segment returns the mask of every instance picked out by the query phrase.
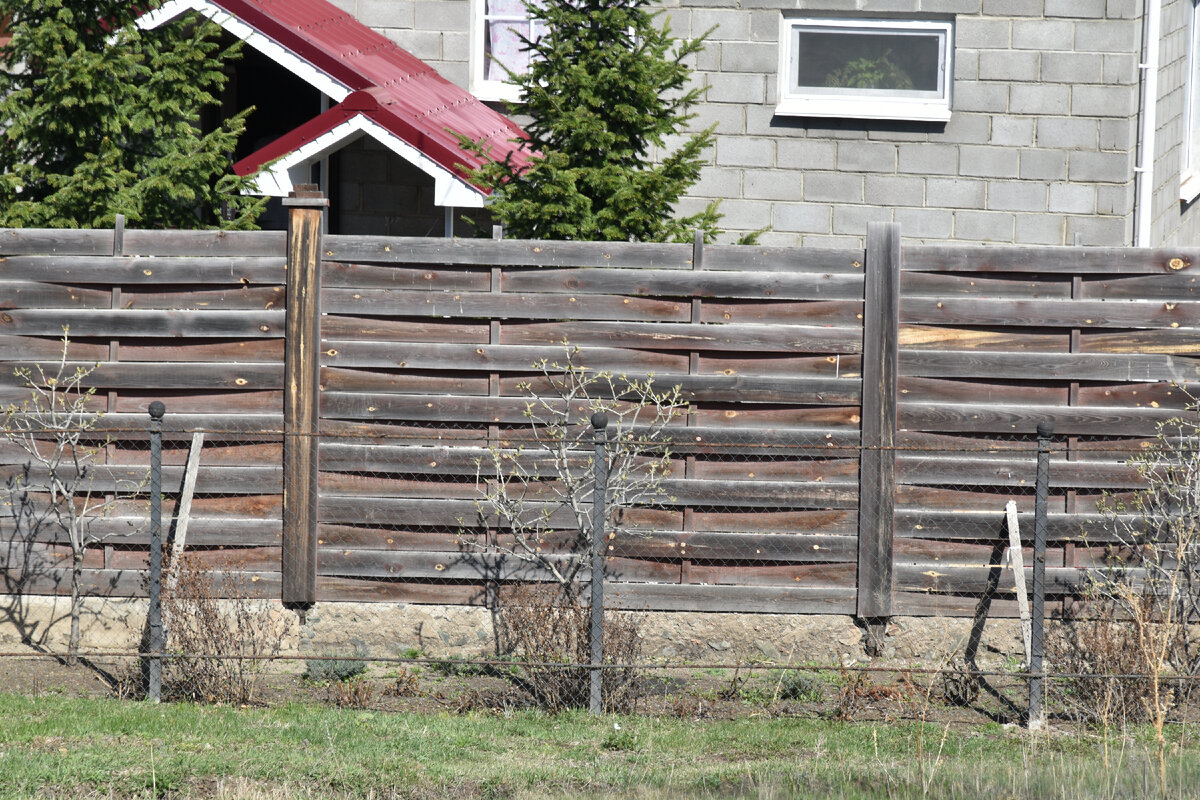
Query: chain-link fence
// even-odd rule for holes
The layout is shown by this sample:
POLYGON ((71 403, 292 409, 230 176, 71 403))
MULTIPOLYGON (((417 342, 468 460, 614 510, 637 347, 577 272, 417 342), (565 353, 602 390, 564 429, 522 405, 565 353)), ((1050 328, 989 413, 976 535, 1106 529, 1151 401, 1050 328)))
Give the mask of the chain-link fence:
POLYGON ((286 437, 277 430, 183 430, 169 410, 135 431, 37 431, 30 441, 63 444, 57 463, 38 462, 8 434, 2 665, 20 686, 22 671, 52 681, 44 663, 22 661, 39 653, 85 663, 114 692, 244 702, 308 695, 341 705, 389 708, 578 708, 699 716, 771 712, 918 718, 935 712, 1009 719, 1187 717, 1200 654, 1196 632, 1196 444, 1186 428, 1137 441, 1041 435, 885 451, 895 479, 887 564, 862 568, 878 551, 861 544, 860 448, 829 435, 724 431, 720 437, 683 425, 598 417, 539 441, 529 426, 435 429, 338 426, 318 436, 318 504, 311 561, 283 556, 296 534, 282 523, 292 487, 280 465, 286 437), (311 569, 316 605, 278 603, 287 569, 311 569), (882 623, 857 617, 859 597, 868 590, 885 599, 889 613, 882 623), (863 574, 886 576, 886 585, 863 586, 863 574), (881 645, 872 652, 872 625, 883 624, 881 645))

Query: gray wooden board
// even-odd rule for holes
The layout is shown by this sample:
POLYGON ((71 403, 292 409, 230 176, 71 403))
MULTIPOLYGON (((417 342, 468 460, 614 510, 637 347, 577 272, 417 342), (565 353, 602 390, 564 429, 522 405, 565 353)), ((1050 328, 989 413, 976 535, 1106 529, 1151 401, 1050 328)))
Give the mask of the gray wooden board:
POLYGON ((496 266, 577 266, 600 267, 623 266, 653 268, 691 269, 691 245, 678 244, 610 243, 436 238, 329 235, 323 238, 323 257, 329 261, 374 263, 449 264, 496 266))
MULTIPOLYGON (((974 540, 1004 542, 1006 535, 1005 518, 1002 505, 995 510, 950 510, 914 508, 899 506, 896 512, 896 536, 919 538, 974 540)), ((1132 515, 1109 516, 1104 514, 1051 512, 1047 516, 1047 537, 1050 542, 1074 542, 1093 541, 1104 543, 1111 541, 1111 529, 1119 518, 1125 524, 1137 524, 1140 518, 1132 515)), ((1022 530, 1032 530, 1033 513, 1031 509, 1018 515, 1022 530)))
POLYGON ((194 285, 201 288, 214 284, 226 284, 232 287, 270 285, 282 285, 285 280, 285 261, 282 252, 276 256, 206 256, 184 257, 100 256, 83 256, 37 255, 11 256, 0 261, 1 285, 9 280, 28 280, 71 285, 81 284, 131 286, 194 285))
POLYGON ((1032 433, 1039 422, 1050 422, 1058 435, 1083 435, 1099 433, 1129 435, 1153 434, 1158 424, 1177 416, 1176 412, 1170 409, 1136 408, 1025 406, 1001 406, 989 404, 949 403, 907 403, 902 400, 898 412, 901 427, 944 432, 952 431, 1032 433))
MULTIPOLYGON (((98 362, 65 362, 63 375, 71 375, 78 368, 91 371, 81 382, 80 386, 113 389, 146 388, 156 390, 172 390, 181 388, 247 390, 281 389, 283 380, 282 364, 180 362, 168 363, 102 361, 98 362)), ((58 376, 59 363, 0 361, 0 384, 18 368, 28 368, 34 376, 38 375, 38 365, 47 377, 58 376)))
MULTIPOLYGON (((552 345, 504 345, 406 342, 401 344, 324 337, 321 344, 323 364, 352 367, 385 367, 419 369, 441 369, 536 373, 542 371, 538 363, 546 359, 549 372, 558 369, 550 365, 567 363, 571 348, 563 347, 560 342, 552 345)), ((592 368, 628 372, 640 370, 655 374, 687 366, 686 358, 672 353, 604 347, 588 347, 574 357, 579 365, 592 368)))
POLYGON ((1133 300, 1120 301, 1055 299, 1000 299, 950 296, 941 298, 905 297, 901 312, 901 321, 912 324, 992 325, 1081 328, 1088 329, 1117 328, 1194 328, 1200 325, 1200 302, 1187 300, 1172 302, 1133 300))
POLYGON ((322 289, 322 309, 323 313, 386 315, 441 318, 550 319, 659 321, 683 322, 689 320, 690 308, 684 301, 602 294, 581 295, 523 294, 510 293, 413 291, 393 289, 334 289, 322 289))
MULTIPOLYGON (((1056 276, 1052 273, 1032 275, 1022 273, 1006 276, 993 274, 987 275, 976 274, 932 273, 908 271, 901 274, 901 293, 906 298, 928 296, 938 298, 965 296, 983 296, 993 298, 1044 298, 1063 299, 1072 297, 1070 280, 1064 275, 1056 276)), ((1142 280, 1145 276, 1138 276, 1137 280, 1142 280)))
POLYGON ((561 322, 557 323, 534 323, 503 326, 500 341, 507 344, 550 344, 566 340, 576 345, 595 345, 655 349, 681 349, 704 352, 721 351, 791 352, 810 353, 859 353, 862 346, 860 329, 790 325, 724 325, 668 323, 561 322))
POLYGON ((150 230, 126 229, 124 236, 123 252, 130 255, 175 256, 274 256, 282 258, 285 253, 286 236, 284 231, 150 230))
POLYGON ((1024 272, 1047 273, 1061 272, 1087 274, 1128 274, 1182 273, 1194 268, 1200 258, 1200 250, 1193 248, 1171 248, 1149 249, 1106 247, 998 247, 967 245, 908 245, 903 250, 903 269, 914 271, 977 272, 1024 272))
POLYGON ((780 587, 684 584, 612 584, 605 587, 605 604, 617 608, 676 611, 762 613, 831 614, 853 614, 855 609, 856 593, 852 587, 806 587, 786 586, 780 587))
POLYGON ((901 375, 952 378, 979 378, 1039 380, 1115 381, 1136 382, 1167 381, 1190 382, 1200 380, 1200 359, 1169 355, 1140 354, 1003 352, 923 350, 903 347, 900 352, 901 375))
POLYGON ((620 294, 669 298, 741 298, 809 300, 839 300, 860 301, 862 296, 862 271, 857 274, 766 272, 717 272, 710 269, 694 271, 631 269, 586 269, 506 271, 501 279, 504 292, 537 292, 578 295, 595 294, 620 294))
POLYGON ((283 310, 245 310, 231 311, 215 310, 193 311, 139 310, 12 309, 0 312, 0 331, 24 335, 61 336, 66 328, 71 336, 105 336, 113 338, 154 336, 241 337, 251 338, 283 336, 283 310))
POLYGON ((113 251, 114 232, 110 230, 75 230, 30 228, 20 229, 0 229, 0 254, 9 255, 31 254, 78 255, 110 255, 113 251))
MULTIPOLYGON (((897 454, 897 479, 899 483, 914 484, 972 486, 1027 486, 1033 483, 1036 473, 1036 459, 997 458, 995 454, 978 453, 920 454, 902 451, 897 454)), ((1124 462, 1084 462, 1055 460, 1051 466, 1050 485, 1056 488, 1142 488, 1147 484, 1139 475, 1136 467, 1124 462)))

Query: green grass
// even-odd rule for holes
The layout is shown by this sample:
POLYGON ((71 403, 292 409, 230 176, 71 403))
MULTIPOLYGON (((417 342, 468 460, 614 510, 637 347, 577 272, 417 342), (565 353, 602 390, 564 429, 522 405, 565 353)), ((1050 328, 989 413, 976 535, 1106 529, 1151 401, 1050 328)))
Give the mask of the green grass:
MULTIPOLYGON (((1110 741, 1108 766, 1104 765, 1099 734, 1035 736, 993 725, 957 730, 913 723, 838 723, 824 720, 759 718, 696 722, 651 717, 594 719, 580 713, 555 717, 525 712, 508 717, 398 714, 346 711, 305 704, 269 709, 232 709, 181 704, 157 705, 124 701, 0 695, 0 797, 173 797, 282 798, 287 797, 646 798, 952 798, 1002 800, 1009 798, 1140 798, 1156 795, 1151 740, 1142 730, 1110 741)), ((1200 797, 1200 748, 1187 729, 1176 728, 1169 758, 1169 798, 1200 797)))

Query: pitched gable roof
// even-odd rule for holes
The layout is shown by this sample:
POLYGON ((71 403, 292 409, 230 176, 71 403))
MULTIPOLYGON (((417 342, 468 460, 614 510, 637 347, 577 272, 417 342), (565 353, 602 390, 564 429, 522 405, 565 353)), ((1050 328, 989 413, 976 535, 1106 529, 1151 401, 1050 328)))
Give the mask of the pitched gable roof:
POLYGON ((515 165, 525 164, 528 155, 513 142, 526 136, 517 125, 464 90, 440 76, 433 68, 325 0, 167 0, 160 8, 145 15, 139 24, 152 28, 194 9, 328 95, 337 105, 235 164, 238 174, 251 174, 270 164, 267 174, 260 175, 260 187, 272 194, 287 193, 293 180, 286 171, 304 166, 366 133, 434 177, 441 205, 481 206, 487 190, 470 182, 470 171, 483 163, 482 157, 459 148, 458 134, 483 143, 488 152, 500 160, 510 154, 515 165))

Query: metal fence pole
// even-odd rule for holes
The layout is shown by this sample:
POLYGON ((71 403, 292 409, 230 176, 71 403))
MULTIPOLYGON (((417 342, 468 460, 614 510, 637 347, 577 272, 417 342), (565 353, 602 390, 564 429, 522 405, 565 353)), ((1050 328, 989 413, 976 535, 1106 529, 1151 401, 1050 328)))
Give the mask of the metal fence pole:
POLYGON ((603 713, 602 688, 603 634, 603 600, 606 500, 608 476, 607 432, 608 416, 602 412, 597 412, 591 418, 594 435, 594 482, 592 516, 593 549, 592 556, 590 613, 590 657, 591 661, 589 710, 592 715, 603 713))
POLYGON ((1041 728, 1044 722, 1045 683, 1044 678, 1045 598, 1045 581, 1047 530, 1047 512, 1049 488, 1050 449, 1053 427, 1050 423, 1039 423, 1037 430, 1038 439, 1035 506, 1032 617, 1028 726, 1032 731, 1041 728))
POLYGON ((161 700, 162 678, 162 654, 164 650, 164 636, 161 605, 162 569, 161 504, 162 497, 161 486, 162 421, 165 413, 165 405, 158 400, 149 404, 150 426, 150 559, 148 629, 148 700, 157 701, 161 700))

